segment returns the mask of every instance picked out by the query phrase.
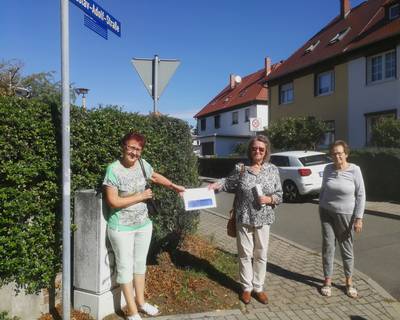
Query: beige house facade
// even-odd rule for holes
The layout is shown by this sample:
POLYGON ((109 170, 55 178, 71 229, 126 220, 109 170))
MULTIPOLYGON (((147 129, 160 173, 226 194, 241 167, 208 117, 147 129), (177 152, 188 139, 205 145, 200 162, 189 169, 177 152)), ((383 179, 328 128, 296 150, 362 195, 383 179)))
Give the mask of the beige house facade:
POLYGON ((335 139, 342 139, 347 140, 348 136, 347 120, 348 108, 348 87, 347 64, 343 63, 327 69, 318 73, 311 72, 307 74, 299 76, 281 84, 280 83, 270 86, 270 117, 271 121, 276 121, 283 118, 294 117, 311 116, 326 122, 329 128, 329 132, 326 139, 322 144, 327 144, 331 142, 335 139), (332 72, 333 82, 333 87, 330 92, 317 95, 315 86, 318 76, 327 72, 332 72), (280 90, 283 85, 291 82, 293 85, 293 99, 289 102, 280 101, 280 90))

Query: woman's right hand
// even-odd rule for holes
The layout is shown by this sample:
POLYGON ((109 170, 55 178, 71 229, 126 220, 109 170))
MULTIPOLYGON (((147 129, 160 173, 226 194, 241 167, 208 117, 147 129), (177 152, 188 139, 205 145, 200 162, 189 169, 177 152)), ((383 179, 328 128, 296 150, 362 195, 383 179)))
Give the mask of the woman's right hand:
POLYGON ((219 183, 217 182, 213 183, 212 183, 208 185, 208 189, 211 190, 219 190, 221 187, 219 183))
POLYGON ((152 198, 153 194, 152 196, 152 191, 149 187, 148 189, 145 189, 141 194, 141 196, 143 200, 144 201, 152 198))

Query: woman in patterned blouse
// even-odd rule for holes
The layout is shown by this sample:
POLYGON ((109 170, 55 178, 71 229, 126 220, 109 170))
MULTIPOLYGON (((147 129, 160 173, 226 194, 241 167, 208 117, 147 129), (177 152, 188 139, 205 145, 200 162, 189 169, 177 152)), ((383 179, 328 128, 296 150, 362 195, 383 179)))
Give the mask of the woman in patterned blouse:
POLYGON ((237 243, 239 262, 240 283, 243 290, 240 295, 240 299, 246 304, 250 303, 252 291, 257 300, 264 304, 268 303, 268 297, 263 288, 265 279, 270 225, 275 221, 274 207, 282 202, 282 190, 278 168, 269 162, 270 152, 270 142, 266 136, 258 135, 250 140, 247 153, 251 166, 237 165, 229 176, 215 183, 209 185, 210 189, 237 193, 234 205, 234 212, 236 216, 237 228, 237 243))

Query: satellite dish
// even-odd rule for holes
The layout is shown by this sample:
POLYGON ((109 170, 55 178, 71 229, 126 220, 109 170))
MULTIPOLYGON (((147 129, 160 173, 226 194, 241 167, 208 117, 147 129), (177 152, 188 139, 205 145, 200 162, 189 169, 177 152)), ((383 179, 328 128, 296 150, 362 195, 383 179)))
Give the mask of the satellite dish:
POLYGON ((241 83, 242 79, 239 75, 237 75, 234 77, 234 81, 238 84, 241 83))

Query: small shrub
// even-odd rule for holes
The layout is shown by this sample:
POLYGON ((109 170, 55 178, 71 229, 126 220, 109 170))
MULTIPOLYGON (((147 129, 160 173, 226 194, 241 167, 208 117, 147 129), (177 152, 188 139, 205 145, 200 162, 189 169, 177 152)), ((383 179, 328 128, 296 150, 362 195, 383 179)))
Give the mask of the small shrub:
POLYGON ((395 119, 390 117, 384 117, 379 120, 372 128, 372 133, 371 144, 377 147, 396 148, 400 148, 400 119, 395 119))
POLYGON ((285 150, 315 150, 317 145, 318 145, 324 136, 326 129, 326 125, 324 122, 313 117, 300 117, 296 118, 292 117, 283 118, 271 124, 265 132, 269 138, 274 148, 274 149, 285 150))
POLYGON ((9 312, 4 311, 2 312, 0 312, 0 320, 22 320, 18 317, 14 316, 15 317, 10 317, 8 313, 9 312))

